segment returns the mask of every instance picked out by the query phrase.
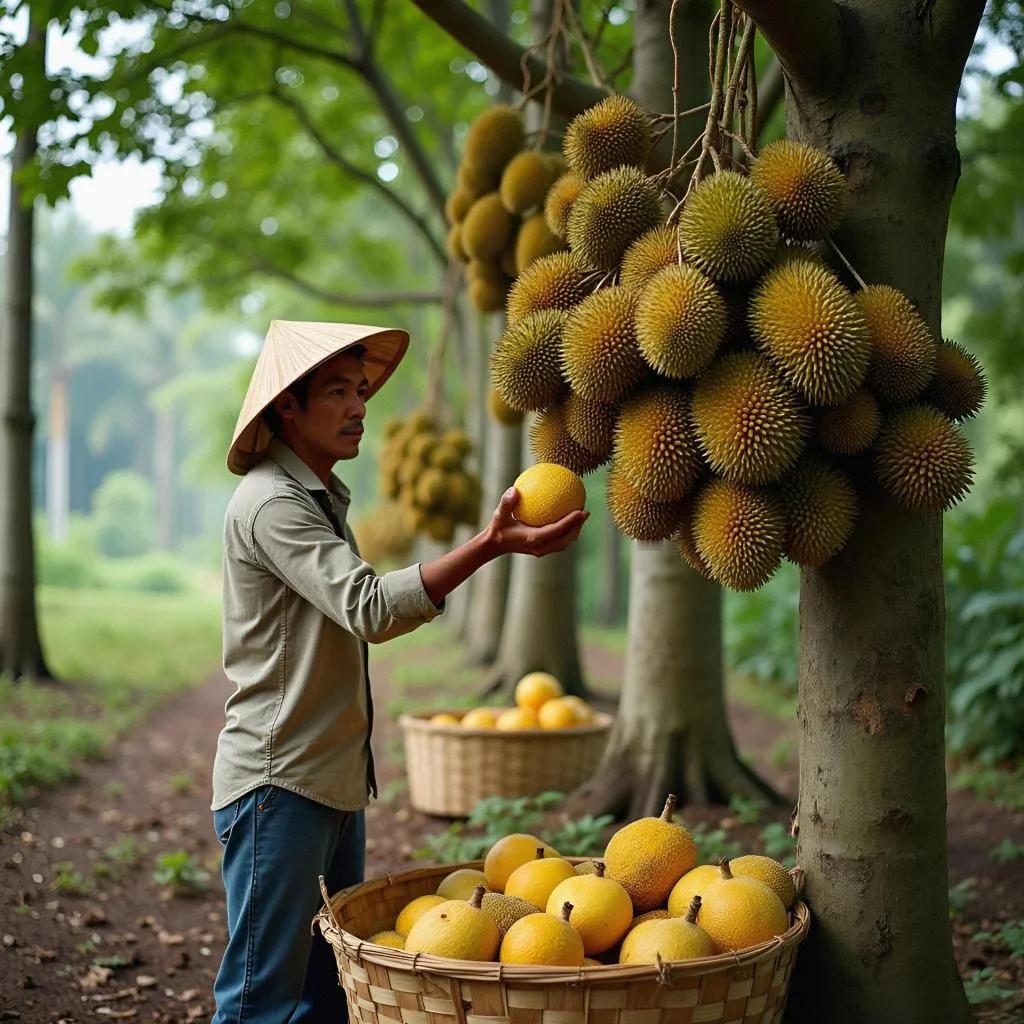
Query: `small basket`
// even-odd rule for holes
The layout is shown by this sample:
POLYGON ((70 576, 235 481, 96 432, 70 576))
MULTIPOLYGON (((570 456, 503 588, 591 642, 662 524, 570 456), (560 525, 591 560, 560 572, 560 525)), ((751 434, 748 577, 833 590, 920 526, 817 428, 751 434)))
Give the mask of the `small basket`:
POLYGON ((569 792, 585 781, 597 767, 605 748, 613 717, 596 711, 591 724, 556 730, 539 729, 507 730, 465 728, 460 725, 433 724, 428 718, 436 712, 402 715, 399 721, 404 734, 406 767, 411 806, 422 813, 452 817, 468 815, 481 799, 497 796, 511 798, 534 795, 546 791, 569 792))
POLYGON ((793 906, 791 927, 778 938, 743 951, 672 964, 553 968, 453 960, 368 944, 363 937, 391 928, 400 910, 414 897, 435 892, 442 878, 457 867, 482 867, 479 862, 425 868, 379 879, 343 891, 331 899, 324 889, 325 906, 314 921, 335 952, 340 981, 346 993, 351 1024, 609 1024, 775 1024, 781 1021, 797 949, 809 930, 810 912, 801 900, 793 906))

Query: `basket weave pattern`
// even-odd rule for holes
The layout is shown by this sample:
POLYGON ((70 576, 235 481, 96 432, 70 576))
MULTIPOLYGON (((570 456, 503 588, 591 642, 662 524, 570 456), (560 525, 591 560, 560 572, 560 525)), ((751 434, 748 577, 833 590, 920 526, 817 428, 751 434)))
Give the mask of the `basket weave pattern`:
POLYGON ((484 798, 497 796, 508 798, 531 796, 549 790, 568 792, 586 780, 597 767, 606 744, 612 720, 608 714, 596 713, 593 725, 557 730, 530 729, 525 730, 466 729, 459 726, 434 725, 428 716, 404 715, 399 719, 404 736, 409 795, 412 808, 424 813, 448 816, 466 815, 484 798))
POLYGON ((482 862, 422 869, 370 882, 338 894, 318 916, 317 923, 334 950, 352 1024, 666 1024, 777 1024, 781 1021, 797 948, 809 928, 809 912, 801 901, 794 906, 794 925, 780 938, 737 954, 726 954, 669 966, 621 965, 596 968, 549 968, 450 960, 367 944, 362 937, 391 927, 399 911, 414 897, 434 892, 444 875, 458 867, 480 867, 482 862))

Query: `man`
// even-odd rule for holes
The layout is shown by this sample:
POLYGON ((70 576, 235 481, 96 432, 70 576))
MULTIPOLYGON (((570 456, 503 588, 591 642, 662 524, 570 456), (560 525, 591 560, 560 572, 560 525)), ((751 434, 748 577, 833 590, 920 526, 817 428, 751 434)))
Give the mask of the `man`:
POLYGON ((227 508, 224 538, 224 669, 236 689, 226 704, 226 723, 219 738, 213 778, 214 823, 222 849, 229 940, 215 984, 215 1024, 344 1023, 345 1007, 332 953, 321 937, 311 938, 310 924, 319 903, 318 875, 323 874, 331 893, 362 880, 365 849, 363 810, 375 788, 370 738, 372 707, 367 670, 367 644, 383 642, 429 622, 442 611, 445 597, 489 560, 512 551, 540 555, 564 549, 577 537, 587 514, 579 511, 548 527, 533 529, 514 520, 515 490, 507 491, 486 529, 438 560, 379 575, 360 558, 345 519, 351 495, 332 470, 335 463, 358 456, 367 401, 393 372, 409 344, 406 332, 361 326, 273 321, 252 378, 227 459, 230 470, 244 476, 227 508))

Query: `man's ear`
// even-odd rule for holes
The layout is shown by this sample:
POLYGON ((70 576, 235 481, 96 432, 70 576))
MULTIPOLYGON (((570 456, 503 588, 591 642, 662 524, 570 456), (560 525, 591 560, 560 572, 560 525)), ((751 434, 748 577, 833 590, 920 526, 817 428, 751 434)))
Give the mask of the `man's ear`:
POLYGON ((286 391, 275 399, 273 405, 281 420, 294 420, 297 413, 297 404, 293 395, 290 392, 286 391))

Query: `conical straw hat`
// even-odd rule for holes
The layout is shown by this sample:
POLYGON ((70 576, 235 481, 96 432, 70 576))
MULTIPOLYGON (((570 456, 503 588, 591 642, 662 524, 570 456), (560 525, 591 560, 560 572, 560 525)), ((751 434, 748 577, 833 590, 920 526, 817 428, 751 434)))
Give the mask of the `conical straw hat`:
POLYGON ((404 330, 352 324, 272 320, 237 421, 227 459, 228 468, 235 474, 244 475, 260 458, 273 436, 261 416, 270 404, 293 383, 330 358, 355 345, 363 345, 367 350, 363 360, 368 386, 367 398, 372 396, 383 384, 398 365, 408 346, 409 336, 404 330))

